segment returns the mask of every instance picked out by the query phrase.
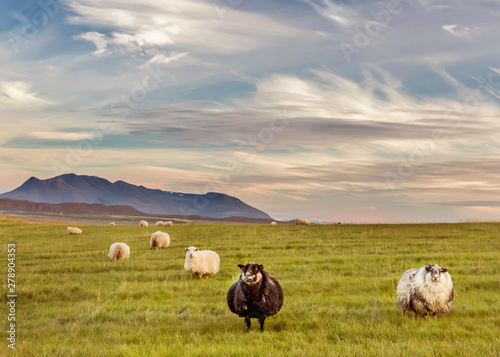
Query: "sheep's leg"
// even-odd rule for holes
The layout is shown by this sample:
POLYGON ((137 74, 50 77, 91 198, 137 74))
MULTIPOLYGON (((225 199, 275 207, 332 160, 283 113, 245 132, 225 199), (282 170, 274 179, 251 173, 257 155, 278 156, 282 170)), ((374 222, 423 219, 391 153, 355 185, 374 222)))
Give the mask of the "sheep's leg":
POLYGON ((405 316, 406 310, 403 309, 402 314, 403 318, 405 316))
POLYGON ((266 318, 267 317, 262 314, 263 315, 259 316, 260 330, 262 333, 264 330, 264 323, 266 318))
POLYGON ((429 314, 425 313, 424 312, 423 317, 427 322, 428 316, 428 315, 429 314))
POLYGON ((247 328, 247 332, 249 332, 251 325, 251 318, 247 315, 246 317, 245 315, 245 320, 247 328))
POLYGON ((433 312, 435 313, 433 315, 435 320, 437 320, 437 312, 433 312))

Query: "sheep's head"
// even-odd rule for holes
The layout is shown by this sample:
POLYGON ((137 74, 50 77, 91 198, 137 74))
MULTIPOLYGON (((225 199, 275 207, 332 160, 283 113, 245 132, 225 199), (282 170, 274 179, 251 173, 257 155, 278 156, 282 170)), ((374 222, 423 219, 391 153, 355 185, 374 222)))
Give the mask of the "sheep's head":
POLYGON ((191 258, 192 258, 197 255, 198 249, 199 248, 193 247, 188 247, 190 248, 186 248, 187 253, 185 254, 188 256, 191 258))
POLYGON ((442 273, 446 273, 448 270, 440 265, 434 264, 428 264, 425 268, 430 277, 433 282, 437 282, 440 280, 441 276, 442 273))
POLYGON ((262 280, 262 276, 261 271, 263 270, 263 266, 252 262, 245 265, 239 264, 238 266, 242 270, 241 277, 242 281, 247 284, 250 285, 255 284, 261 281, 262 280))

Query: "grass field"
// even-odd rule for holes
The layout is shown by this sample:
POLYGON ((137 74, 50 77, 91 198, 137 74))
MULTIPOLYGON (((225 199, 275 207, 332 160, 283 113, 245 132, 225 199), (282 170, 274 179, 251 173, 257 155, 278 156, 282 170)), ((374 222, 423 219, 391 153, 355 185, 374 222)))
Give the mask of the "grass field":
MULTIPOLYGON (((173 239, 168 249, 157 251, 149 250, 149 237, 156 227, 142 228, 135 226, 79 226, 84 232, 82 236, 67 236, 64 224, 32 223, 0 216, 1 272, 5 288, 7 273, 7 243, 16 242, 17 342, 15 351, 8 350, 5 331, 0 352, 4 355, 35 356, 406 356, 500 356, 500 223, 484 223, 408 225, 327 225, 303 226, 225 225, 178 225, 165 229, 173 239), (402 317, 395 298, 397 280, 406 269, 423 266, 429 263, 438 263, 448 268, 455 284, 455 300, 451 312, 435 321, 402 317), (253 320, 251 333, 245 333, 244 320, 229 312, 225 299, 228 288, 239 276, 238 263, 245 264, 251 261, 259 263, 280 281, 285 291, 285 303, 280 313, 267 319, 264 332, 260 334, 257 321, 253 320), (209 279, 191 278, 183 269, 186 246, 216 250, 222 259, 220 273, 209 279), (130 260, 114 262, 106 257, 112 242, 126 242, 132 250, 130 260)), ((2 293, 2 327, 7 328, 6 293, 2 293)))

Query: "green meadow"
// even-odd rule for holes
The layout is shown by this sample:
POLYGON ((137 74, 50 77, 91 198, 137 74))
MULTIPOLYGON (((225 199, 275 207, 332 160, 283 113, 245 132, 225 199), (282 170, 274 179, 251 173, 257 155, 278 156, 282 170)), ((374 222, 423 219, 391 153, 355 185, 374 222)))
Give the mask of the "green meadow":
POLYGON ((157 227, 81 225, 83 236, 66 235, 66 223, 32 223, 19 219, 0 216, 2 300, 0 311, 2 322, 1 355, 36 356, 468 356, 500 356, 500 223, 488 223, 387 225, 325 225, 299 226, 187 224, 160 229, 171 235, 171 245, 165 250, 150 250, 149 239, 157 227), (455 286, 455 300, 450 314, 426 321, 410 314, 403 318, 396 304, 396 288, 399 277, 406 269, 423 266, 429 263, 438 263, 449 269, 455 286), (225 301, 228 288, 239 276, 238 266, 252 261, 260 264, 280 281, 285 292, 285 303, 280 313, 266 320, 264 333, 260 332, 257 320, 253 320, 250 333, 245 332, 244 320, 231 313, 225 301), (207 279, 193 278, 184 271, 185 249, 188 245, 216 251, 222 260, 219 274, 207 279), (6 336, 8 308, 6 295, 8 243, 16 243, 16 323, 17 337, 15 350, 8 350, 6 336), (114 262, 107 257, 110 243, 125 242, 131 247, 131 259, 114 262))

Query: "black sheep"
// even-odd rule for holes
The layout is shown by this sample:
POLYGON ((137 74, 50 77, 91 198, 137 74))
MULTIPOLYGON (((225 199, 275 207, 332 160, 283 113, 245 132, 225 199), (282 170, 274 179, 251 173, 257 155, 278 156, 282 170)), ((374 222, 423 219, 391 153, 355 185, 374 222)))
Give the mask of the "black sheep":
POLYGON ((255 263, 249 263, 245 266, 238 264, 242 272, 239 278, 229 289, 227 295, 227 301, 230 311, 245 319, 248 333, 251 325, 251 318, 258 318, 262 332, 263 330, 266 317, 275 315, 279 312, 283 304, 284 298, 284 293, 282 288, 278 281, 271 275, 267 272, 263 270, 263 266, 255 263))

